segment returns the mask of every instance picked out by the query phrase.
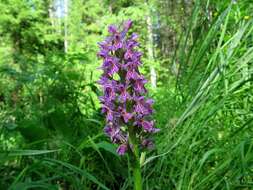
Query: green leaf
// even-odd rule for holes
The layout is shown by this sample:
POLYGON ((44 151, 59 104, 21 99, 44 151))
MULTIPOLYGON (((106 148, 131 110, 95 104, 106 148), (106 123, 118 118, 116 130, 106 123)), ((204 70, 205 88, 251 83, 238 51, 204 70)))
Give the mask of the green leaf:
POLYGON ((7 156, 31 156, 44 154, 48 154, 50 153, 60 151, 58 150, 13 150, 9 151, 0 151, 0 156, 4 156, 2 157, 7 156))
POLYGON ((61 161, 53 159, 46 158, 44 162, 50 164, 56 164, 61 165, 69 169, 74 172, 79 174, 85 177, 96 184, 100 187, 105 190, 109 190, 109 188, 108 188, 103 184, 99 181, 98 181, 96 177, 91 174, 84 169, 81 169, 71 164, 61 161))

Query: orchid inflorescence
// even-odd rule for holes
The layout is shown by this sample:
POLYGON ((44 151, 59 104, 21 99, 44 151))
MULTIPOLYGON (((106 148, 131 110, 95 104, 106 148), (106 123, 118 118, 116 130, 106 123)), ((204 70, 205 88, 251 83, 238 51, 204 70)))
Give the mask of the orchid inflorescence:
POLYGON ((148 82, 139 71, 138 67, 142 64, 141 59, 142 53, 135 49, 140 45, 137 41, 138 36, 134 33, 129 36, 128 32, 132 25, 132 21, 129 20, 123 23, 123 26, 120 31, 119 28, 113 25, 108 27, 108 32, 111 34, 103 42, 99 43, 100 50, 97 55, 103 59, 103 65, 99 68, 103 70, 103 74, 98 82, 102 87, 103 91, 103 95, 100 99, 102 106, 102 113, 104 113, 106 117, 106 125, 104 129, 105 133, 110 137, 112 142, 119 145, 117 152, 120 156, 124 154, 133 147, 130 141, 129 143, 129 127, 133 128, 135 132, 135 136, 139 143, 140 147, 145 148, 153 148, 153 141, 149 138, 149 134, 157 132, 159 130, 154 127, 154 122, 150 117, 153 112, 152 105, 154 100, 145 98, 144 95, 148 93, 144 85, 148 82))

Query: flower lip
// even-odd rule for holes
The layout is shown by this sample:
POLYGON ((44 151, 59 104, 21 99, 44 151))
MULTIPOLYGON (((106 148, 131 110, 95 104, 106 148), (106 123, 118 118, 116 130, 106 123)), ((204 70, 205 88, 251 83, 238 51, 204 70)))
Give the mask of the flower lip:
POLYGON ((128 148, 129 147, 125 144, 122 144, 118 147, 117 152, 119 155, 123 155, 127 152, 128 148))
POLYGON ((131 27, 132 25, 132 20, 128 19, 130 20, 125 21, 123 25, 124 25, 124 29, 128 31, 131 27))
POLYGON ((112 34, 118 33, 117 32, 117 27, 114 25, 110 25, 108 28, 108 32, 112 34))
POLYGON ((153 149, 154 148, 154 144, 152 140, 150 139, 144 139, 142 142, 142 146, 145 148, 149 149, 153 149))

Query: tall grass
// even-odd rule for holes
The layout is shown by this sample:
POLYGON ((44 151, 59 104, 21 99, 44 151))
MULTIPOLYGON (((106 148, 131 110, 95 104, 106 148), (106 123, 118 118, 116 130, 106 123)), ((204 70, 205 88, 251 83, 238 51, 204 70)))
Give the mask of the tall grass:
MULTIPOLYGON (((252 20, 246 21, 242 19, 234 25, 232 25, 237 6, 231 3, 212 23, 207 31, 202 31, 197 38, 193 40, 189 37, 194 33, 195 28, 190 26, 180 43, 178 51, 178 57, 173 60, 179 60, 180 68, 177 83, 180 87, 176 91, 175 96, 180 96, 181 104, 180 102, 172 109, 168 107, 168 112, 175 121, 174 122, 168 122, 167 126, 163 131, 162 139, 158 147, 160 155, 149 158, 147 165, 152 163, 155 168, 154 172, 146 181, 148 190, 156 184, 157 189, 175 189, 179 190, 192 189, 198 190, 215 189, 253 189, 253 137, 252 133, 253 119, 253 69, 252 65, 253 55, 253 45, 252 40, 253 24, 252 20)), ((190 24, 201 22, 201 9, 198 8, 199 4, 197 4, 190 22, 190 24)), ((167 101, 167 105, 169 105, 176 97, 167 101)))

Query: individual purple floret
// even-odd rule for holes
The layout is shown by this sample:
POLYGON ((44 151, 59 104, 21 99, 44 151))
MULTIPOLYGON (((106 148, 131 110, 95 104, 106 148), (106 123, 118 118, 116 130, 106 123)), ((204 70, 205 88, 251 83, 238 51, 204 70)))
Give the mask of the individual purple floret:
POLYGON ((98 82, 102 87, 103 91, 103 95, 100 99, 102 106, 102 113, 105 114, 107 124, 103 131, 110 137, 112 142, 119 145, 117 152, 120 156, 124 154, 134 146, 129 141, 129 127, 134 128, 135 135, 141 147, 148 148, 153 147, 153 142, 149 139, 149 134, 157 132, 159 130, 154 127, 154 121, 150 120, 150 116, 153 112, 152 106, 153 100, 144 98, 147 91, 145 87, 147 81, 139 71, 138 67, 142 64, 141 59, 142 53, 135 49, 140 45, 137 41, 138 35, 135 33, 129 36, 127 34, 132 25, 132 20, 125 21, 121 30, 114 25, 108 26, 108 32, 111 34, 103 42, 99 43, 100 50, 97 55, 103 59, 103 63, 100 69, 102 69, 103 73, 98 82))

